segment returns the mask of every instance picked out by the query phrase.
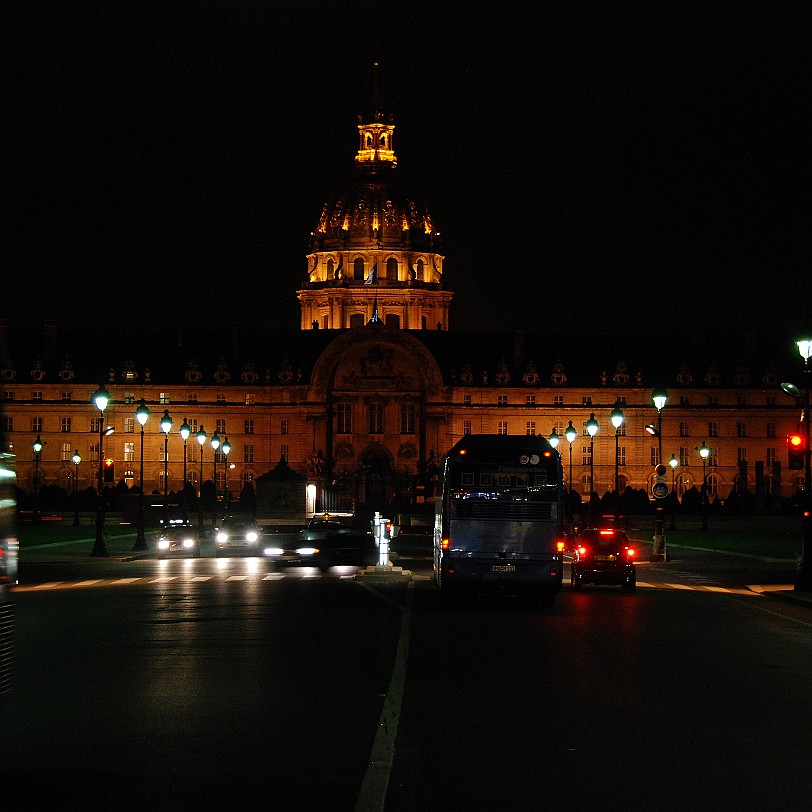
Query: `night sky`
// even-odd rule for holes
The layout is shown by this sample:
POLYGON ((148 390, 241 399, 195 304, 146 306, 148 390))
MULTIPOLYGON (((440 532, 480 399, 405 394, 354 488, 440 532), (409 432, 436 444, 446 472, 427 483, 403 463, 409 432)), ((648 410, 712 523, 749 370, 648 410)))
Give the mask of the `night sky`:
POLYGON ((447 287, 453 290, 451 330, 553 329, 560 330, 668 329, 681 325, 799 330, 812 328, 810 252, 810 5, 806 3, 596 3, 386 4, 275 3, 257 0, 70 1, 6 3, 5 116, 11 139, 4 192, 8 211, 0 314, 12 324, 42 317, 83 324, 233 324, 297 328, 308 238, 329 195, 353 172, 358 115, 371 109, 373 58, 381 60, 381 105, 394 116, 398 172, 417 199, 424 201, 442 235, 447 287))

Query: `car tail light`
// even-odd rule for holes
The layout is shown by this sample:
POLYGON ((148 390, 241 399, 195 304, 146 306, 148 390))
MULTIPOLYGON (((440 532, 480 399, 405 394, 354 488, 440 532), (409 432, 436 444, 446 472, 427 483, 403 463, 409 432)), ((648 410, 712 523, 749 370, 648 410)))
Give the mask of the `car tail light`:
POLYGON ((583 546, 579 546, 576 550, 578 554, 582 556, 586 554, 586 548, 583 546))
POLYGON ((610 536, 614 535, 614 530, 608 529, 603 529, 599 531, 599 534, 603 536, 610 536))
POLYGON ((558 540, 556 546, 559 553, 564 551, 566 546, 565 542, 562 540, 558 540))
POLYGON ((450 539, 448 538, 443 538, 441 541, 441 549, 444 551, 448 551, 450 547, 450 539))
POLYGON ((634 548, 629 547, 628 549, 627 547, 626 553, 628 558, 632 558, 634 557, 636 552, 634 548))

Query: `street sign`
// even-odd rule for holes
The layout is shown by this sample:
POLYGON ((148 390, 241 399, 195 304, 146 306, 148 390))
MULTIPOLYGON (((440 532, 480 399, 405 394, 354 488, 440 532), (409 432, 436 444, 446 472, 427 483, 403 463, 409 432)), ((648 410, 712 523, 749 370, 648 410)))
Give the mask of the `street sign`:
POLYGON ((667 476, 663 475, 663 476, 656 475, 654 478, 654 482, 659 483, 666 483, 667 485, 667 476))
POLYGON ((652 492, 655 498, 664 498, 668 495, 669 489, 667 483, 658 481, 654 484, 652 488, 652 492))

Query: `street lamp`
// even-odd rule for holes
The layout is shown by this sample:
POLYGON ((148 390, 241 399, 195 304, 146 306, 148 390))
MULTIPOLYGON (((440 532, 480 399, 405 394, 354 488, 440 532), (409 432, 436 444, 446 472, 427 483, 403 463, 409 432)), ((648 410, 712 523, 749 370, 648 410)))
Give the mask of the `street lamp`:
POLYGON ((566 429, 565 430, 565 435, 569 443, 569 478, 570 492, 571 494, 573 489, 572 474, 572 445, 577 436, 577 431, 573 425, 572 421, 570 420, 566 429))
POLYGON ((39 521, 40 517, 39 488, 39 467, 42 451, 45 443, 41 439, 39 433, 32 445, 34 453, 34 482, 34 522, 39 521))
POLYGON ((554 427, 551 433, 548 438, 549 444, 556 450, 560 442, 560 437, 556 432, 554 427))
POLYGON ((80 526, 78 495, 77 489, 78 483, 79 465, 82 460, 77 448, 74 452, 71 459, 75 467, 74 472, 74 482, 73 493, 75 514, 74 519, 73 526, 76 527, 80 526))
POLYGON ((198 518, 199 528, 202 532, 203 524, 203 505, 202 498, 203 476, 203 449, 207 439, 207 435, 204 428, 202 424, 197 434, 196 438, 200 446, 200 477, 198 495, 198 518))
POLYGON ((658 426, 657 430, 658 440, 658 453, 657 464, 662 464, 662 411, 667 401, 667 392, 661 388, 653 389, 652 395, 652 399, 658 413, 658 426))
POLYGON ((672 470, 672 513, 670 527, 671 531, 676 529, 675 520, 676 506, 678 502, 678 499, 675 486, 675 473, 676 469, 679 465, 679 460, 673 453, 669 463, 672 470))
POLYGON ((214 489, 213 512, 213 527, 216 527, 217 521, 217 488, 216 473, 217 451, 220 446, 221 441, 218 433, 215 431, 210 440, 210 442, 214 452, 213 457, 213 479, 214 489))
POLYGON ((624 421, 624 414, 617 404, 610 414, 610 421, 615 429, 615 490, 619 498, 620 494, 619 487, 619 442, 620 428, 624 421))
POLYGON ((586 424, 587 431, 590 437, 590 490, 589 501, 590 509, 589 511, 591 516, 592 495, 594 491, 594 436, 599 432, 599 426, 596 420, 593 412, 586 424))
POLYGON ((104 536, 105 514, 104 484, 103 479, 103 440, 105 432, 104 425, 104 413, 110 400, 110 394, 102 384, 92 397, 92 401, 100 412, 99 425, 99 437, 98 494, 96 517, 96 529, 94 546, 91 552, 91 556, 105 557, 109 555, 104 536))
POLYGON ((708 520, 707 516, 708 510, 706 467, 707 460, 710 453, 710 448, 708 448, 703 440, 698 450, 703 462, 702 506, 702 530, 708 530, 708 520))
POLYGON ((165 433, 164 448, 164 524, 166 528, 169 524, 168 507, 168 437, 173 421, 166 408, 164 414, 161 419, 160 424, 161 431, 165 433))
POLYGON ((144 523, 144 428, 150 415, 145 399, 141 398, 135 413, 136 419, 140 426, 140 482, 138 527, 136 541, 134 545, 134 551, 140 551, 147 550, 148 546, 145 538, 144 523))
POLYGON ((184 521, 188 521, 187 486, 187 441, 191 433, 191 428, 185 417, 179 431, 180 435, 183 441, 183 486, 182 497, 184 521))
MULTIPOLYGON (((812 377, 812 370, 809 362, 812 355, 812 339, 806 337, 796 342, 800 354, 804 361, 804 371, 805 393, 803 404, 803 420, 805 427, 804 483, 801 508, 802 516, 802 554, 795 580, 795 589, 804 590, 812 589, 812 451, 810 447, 810 384, 812 377)), ((786 390, 790 391, 785 384, 781 384, 786 390)), ((799 393, 797 387, 792 387, 795 391, 799 393)))
POLYGON ((231 447, 227 436, 221 445, 221 451, 224 456, 224 484, 223 488, 224 504, 224 511, 228 509, 229 505, 227 483, 228 459, 231 447))

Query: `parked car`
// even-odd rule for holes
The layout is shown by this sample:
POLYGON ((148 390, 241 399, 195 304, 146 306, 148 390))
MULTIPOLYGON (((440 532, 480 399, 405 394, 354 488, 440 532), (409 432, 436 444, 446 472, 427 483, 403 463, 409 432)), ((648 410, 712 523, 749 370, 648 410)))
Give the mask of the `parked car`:
POLYGON ((332 566, 348 565, 353 566, 363 566, 374 563, 377 558, 377 552, 372 531, 356 525, 351 520, 327 516, 313 517, 301 533, 301 537, 292 551, 300 563, 313 565, 325 570, 332 566))
POLYGON ((238 515, 227 515, 222 520, 215 535, 215 550, 216 556, 238 555, 259 556, 263 554, 262 537, 262 531, 256 520, 251 517, 238 515))
POLYGON ((181 522, 177 523, 171 523, 163 529, 157 540, 156 553, 160 560, 170 556, 181 555, 199 557, 201 553, 201 540, 198 527, 188 522, 181 522))
POLYGON ((574 557, 571 566, 571 584, 573 589, 578 590, 585 584, 601 584, 620 585, 623 591, 633 593, 636 588, 636 570, 634 559, 636 552, 629 540, 625 531, 615 528, 591 528, 582 531, 577 537, 573 552, 574 557))

